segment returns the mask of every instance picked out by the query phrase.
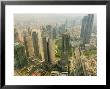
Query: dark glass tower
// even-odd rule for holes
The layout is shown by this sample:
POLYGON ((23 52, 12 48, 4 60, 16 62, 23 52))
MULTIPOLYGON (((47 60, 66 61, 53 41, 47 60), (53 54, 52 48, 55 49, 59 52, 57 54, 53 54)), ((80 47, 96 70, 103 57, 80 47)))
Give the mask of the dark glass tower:
POLYGON ((62 34, 62 71, 68 71, 69 73, 69 68, 68 70, 69 66, 68 68, 69 64, 69 57, 70 43, 70 36, 67 34, 62 34))
POLYGON ((46 62, 50 62, 50 59, 49 48, 48 38, 47 37, 43 37, 43 48, 44 54, 44 58, 46 62))
POLYGON ((84 16, 83 21, 82 19, 82 24, 81 31, 80 38, 83 44, 88 44, 90 41, 90 39, 92 31, 93 23, 94 15, 92 14, 87 15, 89 16, 84 16))

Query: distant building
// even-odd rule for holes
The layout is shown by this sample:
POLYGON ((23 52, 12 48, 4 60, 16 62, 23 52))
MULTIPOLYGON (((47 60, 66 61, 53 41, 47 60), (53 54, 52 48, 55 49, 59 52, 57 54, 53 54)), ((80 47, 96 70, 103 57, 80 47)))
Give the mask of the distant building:
POLYGON ((31 37, 32 31, 32 30, 29 26, 28 28, 27 31, 28 29, 28 33, 31 37))
POLYGON ((57 37, 57 27, 54 27, 53 30, 53 38, 56 39, 57 37))
POLYGON ((42 26, 41 31, 42 29, 41 37, 48 37, 48 33, 46 27, 42 26))
POLYGON ((53 38, 56 39, 60 37, 61 35, 61 28, 56 24, 55 28, 54 26, 53 29, 53 38))
POLYGON ((68 27, 68 22, 67 17, 65 21, 65 26, 68 27))
POLYGON ((47 25, 46 28, 46 32, 47 30, 48 36, 49 38, 53 38, 53 35, 52 30, 53 30, 51 25, 47 25))
POLYGON ((60 35, 66 33, 64 32, 68 32, 67 31, 65 24, 62 24, 59 28, 59 33, 60 35))
POLYGON ((88 44, 90 41, 90 39, 92 31, 93 23, 94 15, 92 14, 87 15, 89 16, 84 16, 83 21, 82 19, 82 24, 81 31, 80 38, 83 44, 88 44))
POLYGON ((19 29, 14 28, 14 42, 24 43, 23 42, 23 35, 22 31, 18 30, 19 29))

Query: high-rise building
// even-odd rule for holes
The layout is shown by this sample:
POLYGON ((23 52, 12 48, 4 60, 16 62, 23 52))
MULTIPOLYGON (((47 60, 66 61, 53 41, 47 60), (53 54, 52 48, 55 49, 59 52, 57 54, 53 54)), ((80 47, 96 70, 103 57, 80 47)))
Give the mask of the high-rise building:
POLYGON ((28 28, 28 33, 31 37, 32 31, 32 30, 29 26, 28 28))
POLYGON ((55 41, 54 40, 47 37, 44 37, 43 40, 43 45, 44 53, 44 57, 45 61, 51 63, 51 64, 55 64, 55 42, 54 44, 55 41))
POLYGON ((56 39, 57 37, 57 27, 54 27, 53 30, 53 38, 56 39))
POLYGON ((93 23, 94 15, 92 14, 87 15, 89 16, 84 16, 83 21, 82 19, 82 24, 80 37, 83 44, 88 44, 90 41, 90 39, 92 31, 93 23))
POLYGON ((53 30, 51 25, 47 25, 46 28, 46 32, 47 30, 48 36, 49 38, 53 38, 53 35, 52 30, 53 30))
POLYGON ((32 57, 34 57, 35 53, 34 55, 34 50, 33 46, 32 37, 27 34, 29 33, 25 32, 24 33, 24 42, 26 50, 26 52, 27 56, 31 58, 32 57))
POLYGON ((23 42, 24 39, 23 38, 23 32, 22 31, 15 28, 14 29, 14 42, 24 43, 23 42))
POLYGON ((39 57, 39 51, 38 38, 38 34, 35 33, 37 32, 33 32, 32 35, 33 44, 35 56, 38 57, 39 57))
POLYGON ((55 64, 55 40, 54 39, 50 39, 48 40, 49 46, 49 50, 50 62, 53 64, 55 64))
POLYGON ((44 54, 44 58, 46 62, 50 62, 49 58, 50 60, 49 48, 48 38, 46 37, 41 38, 43 39, 43 48, 44 54))
POLYGON ((62 24, 59 28, 59 33, 60 35, 66 33, 64 32, 68 32, 67 31, 65 24, 62 24))
POLYGON ((70 43, 70 36, 67 34, 63 34, 62 37, 62 59, 61 57, 62 61, 62 68, 63 70, 61 71, 68 71, 69 73, 69 57, 70 43))
POLYGON ((67 34, 62 34, 62 52, 64 52, 68 54, 70 47, 70 36, 67 34))
POLYGON ((68 28, 68 21, 66 17, 65 23, 65 27, 68 28))
POLYGON ((33 43, 34 51, 36 57, 43 61, 44 59, 44 55, 43 46, 42 35, 42 31, 39 29, 32 29, 32 39, 33 43))

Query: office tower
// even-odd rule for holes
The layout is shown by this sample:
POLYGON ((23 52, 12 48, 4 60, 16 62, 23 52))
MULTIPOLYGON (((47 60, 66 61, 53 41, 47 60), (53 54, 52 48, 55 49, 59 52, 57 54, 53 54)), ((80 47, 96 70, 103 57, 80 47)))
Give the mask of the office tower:
POLYGON ((69 61, 68 59, 69 57, 70 43, 70 36, 67 34, 63 34, 62 37, 62 67, 63 71, 70 71, 68 70, 69 66, 68 68, 69 64, 68 65, 69 61))
POLYGON ((42 31, 39 29, 32 29, 32 38, 34 50, 35 56, 41 60, 44 60, 44 54, 43 47, 43 43, 41 35, 42 35, 42 31))
POLYGON ((57 27, 54 27, 53 30, 53 39, 56 39, 57 37, 57 27))
POLYGON ((68 21, 66 17, 65 23, 65 27, 68 28, 68 21))
POLYGON ((26 50, 26 53, 29 58, 34 57, 35 53, 34 55, 34 50, 33 46, 32 37, 27 34, 29 33, 25 32, 24 33, 24 42, 26 50))
POLYGON ((46 62, 50 62, 49 58, 50 60, 49 49, 48 38, 46 37, 41 38, 44 40, 42 40, 43 42, 43 48, 44 54, 44 58, 46 62))
POLYGON ((51 63, 51 64, 55 64, 55 43, 54 39, 49 38, 47 37, 43 37, 43 41, 42 39, 43 43, 43 45, 44 57, 45 61, 51 63))
POLYGON ((82 19, 82 24, 81 31, 80 38, 83 44, 88 44, 90 41, 90 39, 92 31, 93 23, 94 15, 92 14, 87 15, 89 16, 84 16, 83 21, 82 19))
POLYGON ((14 44, 14 64, 15 68, 20 69, 18 68, 23 68, 27 63, 27 58, 26 57, 24 45, 22 45, 17 42, 15 43, 14 44))
POLYGON ((70 36, 67 34, 63 34, 62 37, 62 52, 64 52, 68 54, 69 53, 70 45, 70 36))
POLYGON ((32 30, 29 26, 28 28, 28 33, 31 37, 32 31, 32 30))
POLYGON ((39 57, 39 51, 38 38, 38 34, 35 33, 37 32, 33 32, 32 35, 33 44, 35 56, 38 57, 39 57))
POLYGON ((59 33, 60 35, 66 32, 67 32, 65 24, 62 24, 59 28, 59 33))
POLYGON ((48 40, 49 46, 49 50, 50 62, 53 64, 55 64, 55 40, 54 39, 50 39, 48 40))
POLYGON ((56 23, 56 25, 53 29, 53 38, 56 39, 60 37, 61 37, 61 31, 60 33, 61 28, 60 30, 59 27, 56 23))
POLYGON ((14 42, 18 42, 22 41, 22 37, 21 33, 18 29, 14 28, 14 42))
POLYGON ((51 25, 47 25, 46 28, 46 32, 47 30, 48 36, 49 38, 53 38, 52 30, 52 26, 51 25))
POLYGON ((39 55, 40 59, 44 60, 44 56, 43 45, 42 36, 41 38, 42 31, 41 30, 37 30, 38 37, 38 41, 39 51, 39 55))
POLYGON ((14 29, 14 42, 24 43, 23 42, 23 35, 22 31, 15 28, 14 29))

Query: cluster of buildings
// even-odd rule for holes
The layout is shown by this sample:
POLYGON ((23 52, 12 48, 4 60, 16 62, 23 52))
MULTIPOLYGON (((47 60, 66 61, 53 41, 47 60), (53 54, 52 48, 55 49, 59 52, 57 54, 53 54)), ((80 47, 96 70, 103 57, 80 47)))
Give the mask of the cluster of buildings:
POLYGON ((93 14, 89 14, 89 15, 83 17, 82 21, 81 30, 79 41, 79 44, 77 44, 77 48, 75 45, 72 45, 76 42, 70 39, 72 39, 70 35, 71 32, 69 29, 70 29, 67 25, 67 19, 65 23, 59 26, 57 26, 57 24, 53 27, 50 25, 43 26, 39 29, 34 29, 28 28, 21 31, 20 29, 15 28, 14 31, 14 49, 15 51, 14 56, 15 64, 14 64, 16 68, 21 68, 27 64, 27 62, 30 63, 29 62, 29 60, 35 60, 42 61, 46 63, 48 62, 51 65, 55 65, 57 64, 55 54, 56 49, 55 46, 56 39, 61 39, 62 48, 61 49, 61 59, 60 57, 61 65, 60 63, 62 72, 61 70, 60 73, 57 71, 52 71, 51 74, 53 76, 58 75, 56 76, 63 75, 61 76, 66 75, 64 76, 71 75, 87 75, 86 73, 85 66, 82 61, 81 58, 81 49, 86 47, 85 46, 88 44, 90 44, 91 37, 93 24, 94 15, 93 14), (75 48, 74 52, 71 53, 74 55, 71 55, 75 57, 74 58, 69 56, 71 49, 73 52, 72 47, 75 48), (24 60, 28 60, 25 63, 24 60), (70 32, 68 32, 69 30, 70 32), (73 60, 75 61, 72 61, 73 60), (16 66, 17 65, 19 66, 16 66))
MULTIPOLYGON (((18 50, 17 53, 14 54, 18 56, 21 57, 21 55, 18 55, 21 50, 24 50, 24 53, 23 53, 29 60, 36 59, 40 61, 44 61, 44 60, 49 62, 54 63, 54 57, 55 59, 54 55, 55 57, 54 50, 55 52, 54 47, 54 40, 53 40, 50 38, 45 36, 41 37, 42 33, 41 35, 41 30, 31 29, 27 29, 29 30, 24 30, 20 32, 19 31, 15 31, 15 40, 13 41, 15 41, 14 45, 15 43, 14 48, 16 49, 19 45, 24 47, 24 49, 18 50), (22 33, 22 37, 21 35, 22 33)), ((20 59, 21 58, 17 59, 20 60, 20 59)), ((16 56, 15 57, 16 60, 16 56)))

